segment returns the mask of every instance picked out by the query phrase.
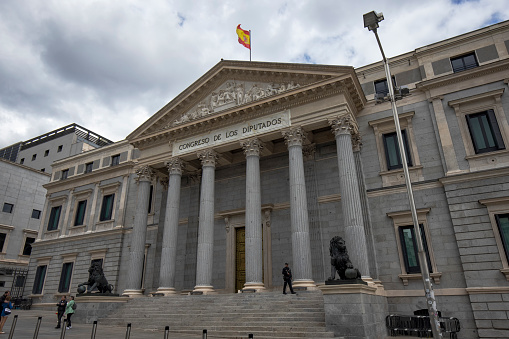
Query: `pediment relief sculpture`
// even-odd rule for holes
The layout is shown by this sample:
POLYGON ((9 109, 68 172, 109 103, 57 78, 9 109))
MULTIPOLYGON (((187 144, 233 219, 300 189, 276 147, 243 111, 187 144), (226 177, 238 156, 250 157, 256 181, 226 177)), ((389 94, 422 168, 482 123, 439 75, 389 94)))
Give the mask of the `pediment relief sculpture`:
POLYGON ((173 121, 172 126, 177 126, 195 120, 199 119, 211 114, 236 106, 245 104, 256 101, 263 98, 282 93, 286 91, 300 87, 300 84, 297 84, 292 81, 280 83, 255 83, 228 81, 213 92, 204 100, 200 102, 192 109, 173 121))

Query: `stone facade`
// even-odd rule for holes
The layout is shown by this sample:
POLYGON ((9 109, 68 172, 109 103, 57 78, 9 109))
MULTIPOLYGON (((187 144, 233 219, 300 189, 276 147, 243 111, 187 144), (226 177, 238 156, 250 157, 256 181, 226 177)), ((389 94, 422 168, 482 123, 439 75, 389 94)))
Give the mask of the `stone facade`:
MULTIPOLYGON (((43 291, 32 296, 42 303, 53 303, 60 294, 74 293, 77 281, 86 280, 86 269, 91 260, 102 258, 106 276, 120 294, 142 297, 153 293, 235 293, 238 289, 279 290, 282 284, 281 267, 288 261, 294 272, 295 285, 311 289, 322 288, 330 273, 329 240, 336 235, 346 239, 351 259, 369 285, 350 298, 325 292, 327 317, 341 313, 346 324, 356 317, 369 327, 340 332, 341 323, 330 324, 337 335, 374 337, 383 330, 381 313, 409 314, 426 307, 421 274, 413 252, 412 220, 398 151, 392 143, 395 130, 390 103, 379 94, 375 98, 375 85, 386 78, 381 62, 361 67, 222 61, 119 143, 54 163, 45 210, 45 217, 30 265, 32 282, 38 266, 48 265, 43 291), (56 293, 63 280, 58 278, 64 262, 75 262, 69 291, 56 293), (366 314, 343 312, 345 300, 356 300, 370 310, 366 314), (84 225, 74 226, 79 201, 88 200, 84 225), (55 230, 48 230, 53 207, 62 206, 62 219, 55 230), (74 174, 60 181, 61 170, 76 167, 74 174), (111 213, 107 214, 108 197, 114 194, 111 213), (84 174, 83 167, 93 162, 93 171, 84 174), (245 268, 245 285, 237 287, 245 268), (119 155, 119 163, 111 166, 113 157, 119 155), (235 260, 245 254, 245 261, 235 260)), ((411 94, 397 101, 400 124, 404 132, 418 218, 427 253, 438 306, 443 315, 461 320, 461 338, 508 337, 509 248, 498 224, 509 212, 509 124, 509 51, 509 22, 504 22, 391 58, 390 62, 397 86, 407 86, 411 94), (466 55, 475 55, 477 66, 467 70, 453 69, 451 62, 466 55), (487 138, 480 140, 479 127, 487 138)))

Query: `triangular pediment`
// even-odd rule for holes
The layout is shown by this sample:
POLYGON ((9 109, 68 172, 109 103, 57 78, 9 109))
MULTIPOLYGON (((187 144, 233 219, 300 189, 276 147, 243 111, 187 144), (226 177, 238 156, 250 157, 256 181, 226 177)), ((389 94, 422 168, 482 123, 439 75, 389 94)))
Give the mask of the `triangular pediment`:
POLYGON ((359 101, 364 101, 361 89, 352 67, 304 64, 271 63, 259 62, 221 61, 133 132, 126 138, 132 142, 148 138, 166 131, 186 127, 191 124, 220 115, 224 112, 242 108, 253 104, 296 94, 316 84, 325 83, 332 79, 347 78, 351 81, 359 101))

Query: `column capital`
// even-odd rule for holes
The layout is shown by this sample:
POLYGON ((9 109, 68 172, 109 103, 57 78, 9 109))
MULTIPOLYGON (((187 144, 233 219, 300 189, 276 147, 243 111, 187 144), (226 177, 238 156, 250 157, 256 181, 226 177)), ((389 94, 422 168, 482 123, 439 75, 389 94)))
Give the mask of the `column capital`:
POLYGON ((360 133, 357 133, 352 135, 352 141, 353 151, 356 152, 360 151, 362 146, 362 137, 361 139, 360 133))
POLYGON ((197 153, 198 160, 199 158, 201 162, 203 167, 215 167, 218 156, 217 152, 211 149, 207 149, 197 153))
POLYGON ((345 115, 340 115, 333 117, 328 117, 328 122, 331 127, 333 133, 336 136, 343 134, 358 134, 358 126, 356 121, 351 114, 343 114, 345 115))
POLYGON ((136 181, 138 183, 141 181, 146 181, 150 182, 154 179, 155 175, 154 171, 148 166, 146 165, 136 169, 135 172, 137 176, 136 181))
POLYGON ((306 138, 306 132, 299 126, 295 127, 294 127, 286 129, 281 131, 283 136, 285 140, 285 142, 288 147, 295 146, 302 146, 303 143, 306 138))
POLYGON ((304 146, 302 152, 303 152, 303 156, 305 161, 312 160, 314 159, 314 155, 316 151, 316 144, 312 143, 314 144, 311 144, 304 146))
POLYGON ((181 175, 183 171, 185 166, 185 162, 181 159, 177 157, 173 157, 168 160, 165 164, 167 168, 170 175, 174 174, 181 175))
POLYGON ((169 178, 167 177, 165 177, 161 179, 160 182, 163 188, 163 190, 167 191, 168 190, 169 182, 169 178))
POLYGON ((256 138, 253 138, 249 139, 240 141, 240 143, 246 156, 246 157, 251 156, 258 156, 260 155, 260 151, 262 150, 264 146, 262 142, 258 139, 256 138))

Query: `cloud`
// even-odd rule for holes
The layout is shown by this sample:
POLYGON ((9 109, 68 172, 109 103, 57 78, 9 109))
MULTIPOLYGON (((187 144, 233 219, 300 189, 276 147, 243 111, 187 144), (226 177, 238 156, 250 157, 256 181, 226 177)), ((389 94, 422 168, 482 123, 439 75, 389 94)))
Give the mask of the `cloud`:
POLYGON ((293 62, 359 66, 379 61, 381 57, 372 33, 363 28, 362 15, 372 10, 383 11, 385 18, 379 31, 386 54, 390 57, 509 18, 509 7, 504 0, 462 1, 432 0, 422 7, 418 1, 375 1, 301 0, 297 2, 261 0, 247 4, 236 1, 200 0, 154 0, 149 3, 139 0, 114 0, 106 2, 75 0, 65 1, 5 0, 0 3, 0 34, 3 44, 0 55, 0 119, 4 132, 0 136, 0 148, 75 122, 111 140, 121 140, 223 58, 231 60, 249 60, 249 51, 238 44, 235 29, 238 24, 252 32, 252 56, 255 61, 293 62))

